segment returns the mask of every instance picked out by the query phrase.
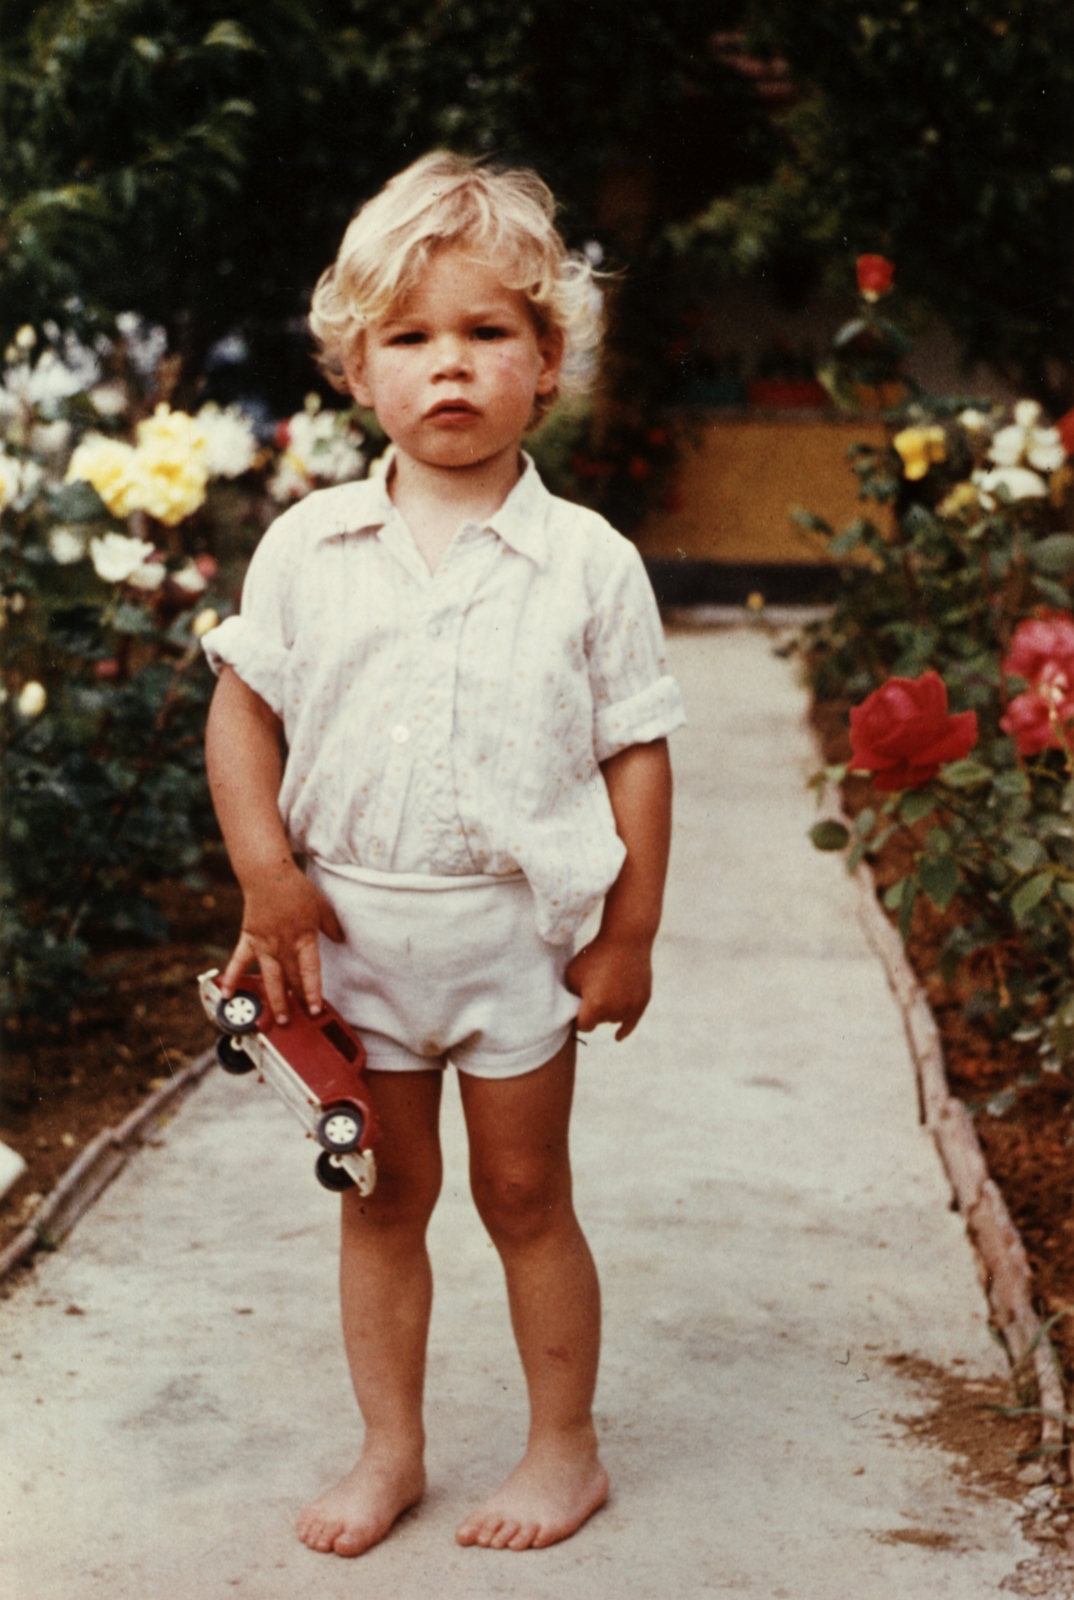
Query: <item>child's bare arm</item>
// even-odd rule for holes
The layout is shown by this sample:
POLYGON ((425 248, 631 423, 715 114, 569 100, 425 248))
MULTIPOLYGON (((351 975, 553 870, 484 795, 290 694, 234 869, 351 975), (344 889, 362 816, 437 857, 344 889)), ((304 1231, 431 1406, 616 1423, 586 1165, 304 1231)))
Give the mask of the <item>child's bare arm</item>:
POLYGON ((317 931, 340 941, 344 936, 330 904, 296 866, 278 812, 277 799, 282 775, 279 720, 269 706, 230 668, 225 668, 214 693, 206 736, 206 761, 214 804, 232 865, 245 896, 241 935, 219 985, 228 995, 256 959, 263 977, 268 1000, 279 1022, 287 1022, 286 985, 301 992, 315 1014, 322 1003, 317 931))
POLYGON ((620 1023, 615 1039, 622 1040, 634 1030, 648 1003, 651 992, 651 950, 659 925, 670 843, 672 781, 667 743, 664 739, 629 747, 601 765, 618 831, 628 851, 619 875, 606 898, 600 930, 596 938, 576 955, 567 970, 567 985, 582 998, 576 1026, 586 1032, 605 1021, 620 1023))

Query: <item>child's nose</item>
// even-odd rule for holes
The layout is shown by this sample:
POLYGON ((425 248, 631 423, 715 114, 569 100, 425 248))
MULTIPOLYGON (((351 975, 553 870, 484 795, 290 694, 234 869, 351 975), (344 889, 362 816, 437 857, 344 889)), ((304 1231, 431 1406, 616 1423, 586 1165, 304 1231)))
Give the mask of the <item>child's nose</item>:
POLYGON ((453 377, 469 370, 471 365, 468 345, 465 340, 455 335, 443 335, 436 342, 434 349, 434 376, 453 377))

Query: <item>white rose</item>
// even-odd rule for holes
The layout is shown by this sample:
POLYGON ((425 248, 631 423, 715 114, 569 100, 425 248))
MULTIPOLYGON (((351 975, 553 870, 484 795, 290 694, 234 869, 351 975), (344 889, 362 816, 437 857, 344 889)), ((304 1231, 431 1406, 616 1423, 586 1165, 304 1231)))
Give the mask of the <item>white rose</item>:
POLYGON ((196 419, 208 437, 208 468, 210 475, 233 478, 249 470, 257 454, 257 441, 249 421, 238 406, 230 406, 224 409, 211 402, 201 408, 196 419))
POLYGON ((172 582, 184 592, 191 596, 196 596, 204 591, 207 586, 207 580, 193 564, 172 574, 172 582))
POLYGON ((973 481, 978 488, 982 505, 989 510, 994 509, 997 503, 995 491, 1005 491, 1008 499, 1015 502, 1028 499, 1045 498, 1047 494, 1047 485, 1037 473, 1019 466, 1000 466, 986 472, 978 472, 973 475, 973 481))
POLYGON ((1017 403, 1014 408, 1015 421, 995 434, 989 452, 989 458, 1000 466, 1013 467, 1025 462, 1042 473, 1059 470, 1067 456, 1058 430, 1053 427, 1038 427, 1037 423, 1042 409, 1036 401, 1024 400, 1017 403))
POLYGON ((127 398, 123 390, 116 384, 103 384, 90 390, 89 397, 95 409, 100 416, 113 419, 123 414, 127 407, 127 398))
POLYGON ((43 685, 36 681, 30 681, 25 684, 20 691, 16 703, 18 713, 27 718, 35 718, 43 712, 47 703, 47 693, 43 685))
POLYGON ((166 568, 160 559, 154 559, 144 563, 134 570, 126 580, 132 587, 147 592, 153 592, 162 585, 167 575, 166 568))
POLYGON ((151 543, 111 532, 101 537, 95 537, 90 542, 90 552, 94 567, 99 576, 107 582, 118 583, 126 581, 154 553, 154 547, 151 543))
POLYGON ((48 549, 59 565, 70 565, 82 559, 86 552, 86 540, 84 535, 67 526, 57 526, 51 530, 48 539, 48 549))

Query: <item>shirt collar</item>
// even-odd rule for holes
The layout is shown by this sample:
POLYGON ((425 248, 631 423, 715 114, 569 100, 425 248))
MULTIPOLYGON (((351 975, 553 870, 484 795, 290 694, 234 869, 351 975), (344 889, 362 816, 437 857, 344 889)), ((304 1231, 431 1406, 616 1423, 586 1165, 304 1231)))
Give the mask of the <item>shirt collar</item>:
MULTIPOLYGON (((542 481, 531 457, 522 451, 523 469, 519 479, 497 511, 482 525, 491 529, 512 548, 541 567, 548 560, 547 511, 551 496, 542 481)), ((349 485, 344 522, 338 516, 323 527, 317 536, 318 541, 338 536, 347 531, 375 531, 387 524, 396 512, 387 488, 394 450, 390 449, 378 463, 376 475, 349 485)))

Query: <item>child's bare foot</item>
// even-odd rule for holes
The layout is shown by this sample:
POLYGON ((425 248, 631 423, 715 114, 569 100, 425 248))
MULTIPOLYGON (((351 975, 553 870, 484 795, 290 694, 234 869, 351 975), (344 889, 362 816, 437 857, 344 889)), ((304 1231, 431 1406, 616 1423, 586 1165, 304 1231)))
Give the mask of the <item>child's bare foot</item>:
POLYGON ((520 1464, 495 1494, 457 1529, 458 1544, 517 1551, 541 1548, 570 1537, 608 1497, 609 1481, 591 1437, 582 1449, 575 1439, 532 1442, 520 1464))
POLYGON ((299 1537, 310 1549, 347 1557, 356 1557, 384 1538, 398 1517, 421 1498, 425 1488, 425 1474, 420 1455, 395 1455, 385 1451, 365 1450, 353 1469, 301 1514, 295 1527, 299 1537))

